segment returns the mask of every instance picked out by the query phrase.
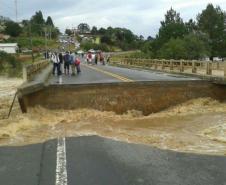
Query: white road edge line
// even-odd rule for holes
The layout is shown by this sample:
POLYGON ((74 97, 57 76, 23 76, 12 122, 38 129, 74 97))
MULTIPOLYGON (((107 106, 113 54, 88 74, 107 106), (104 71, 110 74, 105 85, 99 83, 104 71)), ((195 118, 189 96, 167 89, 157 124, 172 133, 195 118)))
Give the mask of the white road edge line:
POLYGON ((55 185, 65 185, 69 184, 67 182, 67 170, 66 165, 67 167, 66 153, 66 149, 65 138, 58 138, 57 149, 57 154, 56 158, 57 156, 56 167, 56 181, 55 185))

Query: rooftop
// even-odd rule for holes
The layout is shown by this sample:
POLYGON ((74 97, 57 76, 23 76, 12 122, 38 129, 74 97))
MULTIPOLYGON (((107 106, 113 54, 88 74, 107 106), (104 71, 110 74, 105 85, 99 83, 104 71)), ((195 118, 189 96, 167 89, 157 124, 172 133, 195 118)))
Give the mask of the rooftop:
POLYGON ((1 46, 8 47, 18 47, 18 44, 16 43, 0 43, 0 48, 1 46))

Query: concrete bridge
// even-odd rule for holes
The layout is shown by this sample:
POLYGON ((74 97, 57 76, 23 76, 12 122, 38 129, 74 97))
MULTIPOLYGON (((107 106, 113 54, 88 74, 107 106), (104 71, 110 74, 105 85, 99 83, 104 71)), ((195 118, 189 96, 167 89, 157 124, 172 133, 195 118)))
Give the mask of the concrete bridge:
POLYGON ((39 105, 52 109, 73 109, 78 107, 83 108, 92 108, 100 110, 113 111, 119 113, 123 113, 129 110, 140 110, 146 115, 151 113, 160 111, 169 107, 182 103, 191 99, 203 97, 211 97, 221 101, 225 99, 225 80, 224 73, 225 67, 224 63, 214 64, 209 64, 191 63, 183 64, 179 63, 179 67, 183 66, 183 71, 177 73, 174 69, 178 69, 177 62, 169 61, 143 61, 119 59, 119 62, 112 61, 109 65, 87 65, 85 61, 82 62, 82 73, 78 75, 72 76, 62 75, 62 84, 59 83, 59 77, 51 75, 51 65, 42 70, 46 66, 46 62, 38 63, 34 65, 34 71, 30 66, 23 72, 30 74, 25 76, 30 76, 24 80, 30 79, 19 90, 18 97, 23 112, 27 112, 27 108, 39 105), (198 73, 203 68, 207 69, 208 75, 198 73), (43 72, 39 75, 35 75, 39 68, 43 72), (184 73, 191 68, 191 73, 184 73), (33 73, 36 77, 33 81, 32 78, 33 73), (219 68, 215 69, 215 65, 219 68), (219 76, 215 76, 216 72, 219 76), (72 95, 74 98, 70 98, 72 95))
MULTIPOLYGON (((103 185, 153 185, 166 185, 170 184, 177 185, 226 185, 226 179, 225 173, 226 169, 226 158, 218 156, 210 156, 180 153, 164 150, 160 150, 155 148, 142 145, 137 145, 119 142, 93 136, 91 137, 67 138, 60 138, 40 144, 22 147, 8 147, 0 148, 0 175, 1 183, 5 185, 10 185, 14 184, 21 185, 27 184, 31 185, 35 184, 42 185, 88 185, 92 184, 103 185)), ((28 82, 19 88, 18 97, 22 110, 25 112, 31 107, 39 105, 52 109, 56 109, 60 108, 67 109, 85 108, 87 107, 101 110, 114 111, 120 114, 132 109, 141 110, 145 115, 162 110, 173 105, 195 98, 204 97, 212 97, 222 101, 226 99, 226 86, 221 83, 216 84, 216 81, 204 80, 197 77, 199 76, 188 76, 179 74, 156 71, 148 69, 144 70, 134 68, 130 69, 108 65, 107 66, 82 64, 82 74, 75 76, 62 76, 63 83, 59 85, 59 80, 57 76, 50 75, 51 67, 43 63, 43 65, 35 66, 24 69, 28 82)))

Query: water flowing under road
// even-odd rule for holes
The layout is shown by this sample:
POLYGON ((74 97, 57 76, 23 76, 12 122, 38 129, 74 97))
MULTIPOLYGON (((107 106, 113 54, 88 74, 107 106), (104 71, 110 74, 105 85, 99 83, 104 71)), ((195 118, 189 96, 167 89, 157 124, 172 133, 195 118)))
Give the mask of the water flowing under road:
MULTIPOLYGON (((154 146, 159 148, 185 152, 208 154, 226 155, 226 104, 210 98, 201 98, 188 101, 184 103, 160 112, 144 116, 142 112, 135 110, 128 111, 122 115, 118 115, 113 112, 100 111, 92 109, 80 109, 65 111, 67 110, 50 110, 40 107, 31 108, 27 114, 22 114, 19 109, 18 103, 16 103, 13 113, 10 119, 6 120, 0 119, 0 145, 25 145, 34 143, 38 143, 62 136, 68 137, 79 136, 95 135, 133 143, 140 143, 154 146)), ((23 81, 16 79, 5 79, 1 81, 0 89, 1 107, 1 116, 6 115, 12 100, 12 96, 16 88, 23 81)), ((85 75, 78 78, 88 78, 85 75)), ((122 73, 127 69, 120 69, 122 73)), ((87 71, 91 69, 84 69, 87 71)), ((133 71, 129 74, 132 75, 133 71)))

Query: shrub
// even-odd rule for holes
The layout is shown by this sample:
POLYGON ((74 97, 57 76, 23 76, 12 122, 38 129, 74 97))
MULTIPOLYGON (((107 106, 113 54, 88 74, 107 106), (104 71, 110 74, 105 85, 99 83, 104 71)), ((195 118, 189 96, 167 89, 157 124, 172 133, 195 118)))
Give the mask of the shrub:
POLYGON ((110 50, 107 44, 97 44, 90 42, 86 42, 81 44, 81 48, 82 48, 87 51, 91 49, 105 51, 105 52, 109 52, 110 50))
POLYGON ((4 52, 0 51, 0 74, 2 75, 6 75, 12 77, 21 77, 22 75, 22 66, 21 62, 18 61, 15 56, 8 54, 4 52))

